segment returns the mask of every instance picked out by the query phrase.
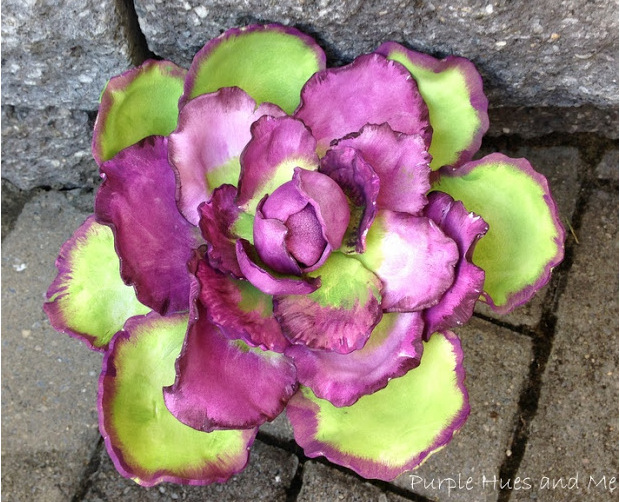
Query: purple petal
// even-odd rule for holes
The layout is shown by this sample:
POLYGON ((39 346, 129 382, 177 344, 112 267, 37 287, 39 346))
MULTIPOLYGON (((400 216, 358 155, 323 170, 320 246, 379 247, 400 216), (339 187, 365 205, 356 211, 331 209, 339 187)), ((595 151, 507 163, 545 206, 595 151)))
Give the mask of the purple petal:
POLYGON ((104 179, 95 200, 95 211, 98 221, 111 226, 115 236, 115 246, 121 260, 121 275, 124 281, 135 286, 138 300, 161 314, 189 309, 189 277, 186 264, 199 242, 199 235, 178 211, 175 199, 175 177, 167 159, 167 138, 152 136, 123 150, 101 166, 101 175, 104 179))
POLYGON ((283 116, 284 112, 276 106, 269 103, 263 104, 257 108, 255 101, 241 89, 234 87, 229 87, 210 94, 201 95, 188 103, 180 111, 178 128, 169 136, 169 158, 178 175, 178 204, 183 215, 196 226, 200 217, 197 207, 203 202, 207 201, 215 188, 225 183, 236 185, 239 178, 239 156, 251 138, 250 127, 260 117, 264 115, 283 116))
POLYGON ((280 327, 273 314, 271 296, 262 293, 248 282, 234 279, 213 269, 206 261, 202 260, 197 263, 195 274, 201 285, 200 300, 206 308, 206 312, 209 320, 221 329, 223 335, 230 339, 240 339, 252 346, 257 346, 265 350, 271 350, 282 353, 289 344, 282 334, 280 327))
POLYGON ((454 269, 459 257, 457 245, 440 230, 436 224, 427 218, 384 210, 380 210, 367 236, 367 248, 365 253, 356 256, 367 268, 377 274, 384 283, 382 306, 383 310, 389 312, 417 311, 435 305, 454 281, 454 269))
POLYGON ((321 160, 320 172, 328 175, 338 184, 348 199, 351 212, 351 219, 344 238, 344 245, 351 252, 363 253, 365 251, 366 235, 375 218, 377 207, 377 198, 380 188, 379 177, 372 168, 355 149, 348 147, 332 147, 321 160))
POLYGON ((181 354, 176 362, 177 376, 174 385, 164 388, 164 399, 167 407, 174 416, 183 423, 195 429, 207 432, 217 429, 251 428, 273 419, 282 412, 287 402, 297 388, 295 367, 290 360, 281 354, 251 348, 239 340, 227 340, 216 326, 208 320, 205 307, 198 303, 197 310, 198 318, 190 323, 181 354))
POLYGON ((299 167, 310 170, 317 170, 319 161, 315 151, 317 143, 308 129, 301 121, 288 117, 276 117, 264 116, 254 123, 251 128, 252 138, 241 155, 241 174, 239 180, 239 187, 238 204, 252 213, 264 195, 272 192, 278 187, 291 179, 295 168, 299 167))
POLYGON ((331 141, 360 130, 367 123, 380 124, 388 122, 392 129, 408 134, 420 134, 430 145, 431 130, 429 125, 428 110, 409 72, 401 65, 388 60, 377 54, 369 54, 358 57, 352 64, 338 68, 331 68, 317 72, 305 85, 301 93, 301 103, 294 116, 302 120, 309 126, 318 142, 318 152, 326 152, 331 141))
POLYGON ((422 340, 423 322, 421 313, 391 313, 384 315, 381 321, 374 329, 367 343, 359 350, 346 354, 308 349, 301 345, 293 345, 286 349, 285 354, 292 358, 297 368, 297 376, 300 383, 305 386, 310 387, 316 396, 328 400, 337 407, 350 406, 363 396, 374 392, 385 387, 391 379, 401 376, 419 364, 422 353, 422 340))
POLYGON ((236 244, 237 259, 243 276, 262 292, 271 295, 279 294, 284 295, 304 295, 314 292, 320 285, 320 279, 311 279, 307 280, 302 278, 280 277, 275 275, 259 264, 258 256, 256 256, 249 242, 243 239, 239 239, 236 244))
POLYGON ((351 147, 356 149, 377 174, 380 180, 380 188, 377 200, 377 208, 416 214, 427 204, 426 194, 430 189, 429 175, 430 171, 429 165, 431 158, 421 137, 417 135, 409 135, 395 132, 387 124, 377 125, 366 125, 360 132, 339 140, 336 144, 343 147, 351 147))
POLYGON ((482 293, 485 275, 484 270, 472 264, 472 256, 476 243, 488 231, 488 225, 481 217, 467 211, 461 202, 442 192, 432 192, 429 196, 429 203, 424 212, 425 216, 434 221, 445 234, 457 243, 460 257, 455 269, 455 279, 453 284, 445 293, 438 304, 424 311, 425 327, 425 340, 429 338, 432 333, 445 330, 465 323, 471 318, 475 304, 482 293))
POLYGON ((293 256, 289 253, 286 242, 287 238, 288 230, 287 226, 281 221, 277 219, 264 218, 261 208, 263 201, 259 204, 254 221, 253 232, 254 245, 258 254, 265 264, 279 272, 285 274, 301 275, 301 269, 293 256))
POLYGON ((235 247, 236 237, 233 231, 233 226, 241 212, 235 202, 237 191, 233 185, 223 185, 215 189, 210 200, 200 206, 199 211, 201 216, 199 225, 203 236, 207 243, 208 249, 207 253, 209 262, 214 268, 238 278, 244 278, 237 261, 235 247))
POLYGON ((274 297, 274 313, 282 328, 284 335, 294 344, 301 344, 310 348, 334 351, 344 354, 361 349, 368 339, 373 329, 381 318, 381 281, 356 260, 337 252, 332 253, 321 269, 310 274, 312 278, 320 274, 322 286, 311 294, 305 296, 280 294, 274 297))

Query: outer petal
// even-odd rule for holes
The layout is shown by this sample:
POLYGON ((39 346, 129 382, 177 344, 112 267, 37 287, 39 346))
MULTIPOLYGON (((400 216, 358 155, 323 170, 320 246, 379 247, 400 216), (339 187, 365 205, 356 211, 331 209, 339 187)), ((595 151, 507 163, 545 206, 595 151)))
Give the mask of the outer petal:
POLYGON ((47 291, 47 302, 43 307, 54 328, 84 341, 91 349, 102 351, 107 349, 109 341, 115 333, 121 329, 126 319, 135 315, 146 314, 150 309, 138 302, 133 289, 124 284, 119 274, 119 261, 114 249, 113 234, 109 228, 96 222, 94 216, 90 216, 61 248, 56 264, 59 273, 47 291))
POLYGON ((251 428, 273 419, 282 412, 289 399, 297 388, 295 367, 290 360, 281 354, 251 348, 240 340, 227 340, 216 326, 208 320, 205 307, 197 303, 198 318, 190 324, 182 352, 177 361, 177 378, 173 386, 164 388, 164 399, 167 407, 177 419, 195 429, 205 431, 234 428, 251 428))
POLYGON ((400 377, 419 364, 422 353, 422 342, 423 322, 421 313, 392 313, 384 315, 380 322, 374 329, 367 343, 359 350, 346 354, 308 349, 302 345, 293 345, 284 352, 295 361, 298 379, 301 384, 310 388, 317 397, 328 400, 336 407, 350 406, 363 396, 384 388, 392 378, 400 377))
POLYGON ((241 155, 241 173, 239 181, 238 204, 248 212, 253 213, 258 203, 264 195, 272 192, 278 187, 291 179, 295 168, 299 167, 310 170, 317 170, 319 161, 315 152, 316 142, 311 133, 301 121, 288 117, 282 117, 276 118, 265 115, 251 126, 252 138, 241 155))
POLYGON ((410 50, 395 42, 386 42, 378 48, 377 52, 404 65, 411 73, 416 80, 421 94, 428 107, 433 134, 430 149, 433 160, 430 167, 434 170, 446 165, 457 167, 470 160, 480 147, 482 138, 490 126, 487 113, 488 101, 483 92, 482 80, 474 65, 468 59, 452 56, 439 60, 429 55, 410 50))
POLYGON ((536 172, 525 159, 512 159, 500 154, 492 154, 480 160, 469 163, 458 170, 441 169, 439 181, 433 187, 463 202, 468 209, 482 216, 489 225, 489 232, 476 247, 472 261, 486 271, 484 284, 485 298, 494 310, 505 313, 528 301, 534 293, 548 282, 552 270, 563 258, 565 233, 560 221, 556 205, 550 193, 547 181, 544 176, 536 172))
POLYGON ((235 202, 237 191, 233 185, 223 185, 215 189, 210 200, 200 206, 199 211, 201 218, 199 223, 202 235, 207 242, 208 249, 207 253, 209 262, 214 268, 238 278, 243 278, 236 256, 235 245, 237 237, 234 229, 235 223, 239 220, 242 213, 235 202))
POLYGON ((200 261, 197 268, 196 276, 200 282, 201 287, 200 300, 206 308, 207 318, 220 328, 223 334, 229 339, 240 339, 252 346, 257 346, 265 350, 272 350, 280 353, 290 344, 284 337, 278 323, 273 315, 272 300, 271 296, 264 294, 246 281, 236 280, 215 270, 206 261, 200 261))
POLYGON ((361 129, 367 123, 381 124, 387 121, 394 130, 410 134, 421 134, 429 145, 431 133, 428 120, 428 110, 409 72, 402 66, 386 60, 383 56, 376 54, 369 54, 358 57, 353 63, 343 67, 327 69, 317 73, 306 83, 301 93, 301 103, 294 116, 304 121, 311 129, 318 142, 318 150, 321 156, 326 152, 331 141, 361 129))
POLYGON ((321 287, 313 293, 305 296, 291 295, 279 295, 274 297, 274 313, 282 328, 284 334, 293 344, 302 344, 310 348, 334 351, 343 354, 363 348, 373 329, 381 319, 381 281, 371 272, 363 267, 359 262, 340 253, 332 253, 323 266, 309 276, 314 277, 320 274, 321 280, 321 287))
POLYGON ((424 211, 424 215, 433 221, 449 237, 457 243, 460 257, 455 269, 455 280, 452 286, 445 293, 438 304, 424 311, 425 327, 425 336, 426 340, 434 332, 446 330, 465 323, 471 318, 475 304, 482 292, 485 274, 483 270, 473 264, 471 260, 476 243, 488 230, 488 225, 481 217, 467 211, 461 202, 456 202, 447 194, 440 192, 432 192, 429 196, 429 202, 424 211))
POLYGON ((178 114, 177 103, 182 93, 184 79, 187 71, 168 61, 148 60, 141 65, 109 80, 101 96, 101 101, 94 130, 92 146, 93 156, 99 165, 113 157, 121 150, 151 135, 167 135, 176 128, 178 114))
POLYGON ((225 481, 233 474, 243 469, 248 461, 248 452, 256 433, 256 429, 220 431, 207 434, 195 430, 182 424, 166 409, 161 389, 174 381, 174 360, 180 351, 187 324, 187 315, 177 314, 162 317, 152 313, 145 317, 134 317, 127 322, 124 330, 116 334, 104 359, 99 390, 99 426, 107 449, 118 471, 144 486, 152 486, 161 482, 170 482, 199 485, 225 481))
POLYGON ((377 200, 377 208, 416 214, 427 204, 426 194, 430 188, 429 169, 430 156, 422 138, 416 135, 408 135, 394 132, 386 123, 382 125, 367 125, 358 133, 353 134, 337 142, 337 146, 351 147, 359 151, 364 159, 378 175, 380 180, 380 188, 377 200))
POLYGON ((337 408, 327 401, 315 397, 310 389, 303 387, 289 402, 287 413, 293 427, 296 441, 309 457, 325 456, 331 461, 349 468, 366 478, 393 480, 401 473, 419 466, 429 454, 447 444, 455 433, 464 423, 469 413, 468 395, 463 383, 464 375, 460 343, 454 333, 434 334, 425 345, 421 365, 401 377, 391 380, 386 388, 362 398, 350 407, 337 408))
POLYGON ((306 279, 280 275, 270 271, 262 264, 249 242, 243 239, 239 239, 236 244, 236 250, 238 262, 243 275, 249 281, 257 288, 264 293, 271 295, 279 294, 286 295, 304 295, 309 294, 316 290, 321 284, 320 279, 316 278, 306 279))
POLYGON ((167 161, 167 139, 162 137, 149 137, 137 144, 127 148, 101 167, 103 182, 95 200, 95 213, 100 222, 111 226, 115 235, 115 245, 121 260, 121 275, 126 283, 135 285, 138 300, 162 314, 176 311, 187 310, 189 301, 189 276, 185 265, 199 242, 199 236, 178 211, 175 200, 175 182, 173 172, 167 161))
POLYGON ((250 127, 262 115, 283 116, 284 112, 274 105, 266 103, 257 108, 254 100, 240 88, 224 88, 214 93, 200 96, 181 109, 179 116, 179 126, 169 137, 169 158, 178 175, 178 201, 179 209, 190 222, 196 225, 200 216, 197 209, 200 204, 207 201, 215 188, 223 184, 237 185, 240 172, 239 156, 251 138, 250 127))
POLYGON ((325 54, 312 38, 291 27, 272 24, 270 25, 252 25, 245 28, 228 30, 219 37, 210 41, 195 56, 189 72, 180 106, 199 95, 212 92, 224 87, 240 87, 253 97, 258 103, 266 102, 275 103, 288 113, 292 113, 298 104, 300 92, 303 85, 316 71, 325 68, 325 54))
POLYGON ((403 311, 417 311, 436 304, 447 289, 452 285, 454 278, 454 268, 459 258, 457 244, 449 238, 429 219, 383 210, 378 215, 367 236, 367 248, 365 253, 354 257, 380 277, 384 284, 382 307, 386 312, 403 311))
POLYGON ((345 252, 353 252, 364 253, 366 244, 366 235, 375 217, 377 209, 377 199, 380 188, 379 177, 368 163, 364 161, 360 153, 352 147, 332 147, 321 160, 320 172, 329 176, 337 183, 348 198, 351 215, 349 225, 345 233, 343 245, 345 252))

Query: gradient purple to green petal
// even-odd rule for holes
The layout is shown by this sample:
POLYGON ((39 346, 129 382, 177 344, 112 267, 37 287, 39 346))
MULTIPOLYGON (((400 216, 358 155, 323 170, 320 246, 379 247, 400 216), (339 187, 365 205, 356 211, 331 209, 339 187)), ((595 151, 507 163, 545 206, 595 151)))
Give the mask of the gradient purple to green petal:
POLYGON ((241 156, 241 172, 239 180, 238 204, 249 212, 253 213, 259 201, 267 194, 271 193, 278 187, 291 179, 295 168, 299 167, 310 170, 318 169, 319 160, 315 152, 316 142, 310 131, 301 121, 288 117, 276 117, 264 116, 255 122, 251 128, 252 138, 246 146, 241 156))
POLYGON ((187 101, 201 94, 213 92, 225 87, 240 87, 255 99, 258 104, 265 102, 275 103, 287 113, 292 113, 298 105, 300 92, 303 85, 316 71, 325 68, 325 54, 312 38, 292 27, 275 24, 257 25, 230 29, 218 37, 208 42, 195 56, 185 82, 184 93, 179 102, 179 107, 183 107, 187 101))
POLYGON ((114 240, 112 232, 109 227, 97 223, 92 214, 63 245, 56 261, 57 275, 47 291, 46 297, 47 301, 43 306, 52 326, 57 330, 83 341, 93 350, 105 351, 112 336, 121 329, 126 319, 135 315, 146 314, 150 309, 138 301, 133 288, 124 284, 121 278, 119 268, 119 260, 114 249, 114 240))
POLYGON ((337 68, 330 68, 316 73, 304 86, 301 93, 301 103, 294 116, 302 120, 309 126, 318 142, 318 151, 321 156, 325 153, 332 141, 359 130, 368 123, 377 124, 388 123, 392 129, 409 134, 420 134, 430 145, 431 133, 428 120, 428 110, 410 74, 402 65, 387 60, 379 54, 369 54, 358 57, 351 64, 337 68))
POLYGON ((549 281, 552 270, 563 260, 565 231, 561 223, 557 207, 551 195, 546 178, 534 170, 526 159, 512 159, 501 154, 495 153, 456 169, 444 168, 438 172, 438 180, 434 183, 433 188, 449 194, 456 200, 461 200, 467 209, 480 215, 489 224, 489 230, 476 246, 473 255, 473 263, 485 270, 484 298, 491 308, 500 313, 506 313, 526 302, 549 281))
POLYGON ((379 47, 376 52, 404 65, 416 80, 419 90, 429 109, 430 124, 434 130, 430 150, 433 160, 430 167, 435 170, 445 165, 458 167, 471 159, 480 147, 482 139, 489 127, 488 110, 488 100, 484 94, 482 78, 471 61, 461 57, 452 56, 439 60, 429 55, 410 50, 395 42, 386 42, 379 47))
POLYGON ((249 449, 254 440, 257 429, 217 431, 210 433, 197 431, 179 422, 166 408, 161 388, 175 381, 174 361, 181 349, 188 321, 187 314, 172 314, 162 317, 152 311, 148 316, 137 316, 128 320, 123 330, 118 332, 113 339, 103 361, 98 394, 99 425, 106 447, 117 470, 123 475, 143 486, 152 486, 162 482, 198 485, 227 481, 231 476, 244 468, 248 460, 249 449))
POLYGON ((180 211, 192 224, 197 225, 200 217, 198 210, 200 204, 209 200, 214 189, 223 184, 237 185, 240 172, 239 156, 251 138, 250 127, 262 115, 283 116, 284 112, 278 107, 269 103, 264 103, 257 107, 256 103, 244 90, 234 87, 221 89, 216 92, 200 96, 188 103, 180 110, 178 128, 169 136, 169 159, 177 174, 178 182, 177 198, 180 211))
POLYGON ((391 481, 404 472, 416 468, 431 454, 445 446, 465 422, 470 410, 467 392, 464 385, 463 355, 459 340, 452 332, 433 335, 425 345, 421 364, 401 377, 392 379, 385 388, 363 397, 350 407, 336 407, 328 401, 316 397, 309 388, 303 387, 292 397, 287 408, 287 415, 293 427, 296 442, 301 446, 308 457, 324 456, 332 462, 353 470, 363 477, 391 481))
POLYGON ((370 124, 363 127, 359 133, 355 133, 337 141, 334 145, 355 148, 379 176, 380 188, 377 200, 377 208, 403 212, 411 214, 418 214, 427 202, 426 195, 430 188, 429 176, 430 172, 429 164, 431 159, 423 139, 418 135, 410 135, 396 132, 387 124, 378 125, 370 124))
POLYGON ((377 198, 380 188, 379 177, 371 167, 354 148, 337 146, 330 148, 321 160, 320 172, 327 175, 337 183, 348 199, 350 214, 349 225, 343 238, 343 252, 350 253, 354 252, 361 253, 365 251, 367 233, 374 220, 377 209, 377 198))
POLYGON ((474 213, 468 212, 461 202, 456 202, 450 195, 440 192, 432 192, 429 196, 429 203, 424 210, 424 215, 434 222, 447 236, 457 243, 460 258, 455 268, 455 279, 453 284, 444 294, 439 303, 423 311, 425 322, 425 340, 434 332, 447 330, 466 323, 472 316, 475 304, 482 293, 485 275, 484 271, 471 262, 476 242, 485 235, 488 230, 488 226, 482 218, 474 213))
POLYGON ((240 339, 252 346, 264 349, 282 353, 289 343, 283 335, 280 327, 273 314, 272 300, 271 296, 264 294, 247 281, 243 280, 238 280, 215 270, 203 260, 198 263, 195 274, 201 285, 200 300, 206 308, 206 313, 210 321, 219 327, 223 335, 230 339, 240 339))
POLYGON ((381 282, 378 277, 368 270, 358 261, 335 251, 321 268, 309 274, 311 278, 320 276, 321 287, 311 294, 306 295, 278 294, 273 299, 274 314, 281 326, 285 336, 291 343, 303 345, 312 349, 326 350, 344 354, 361 349, 367 341, 373 329, 381 319, 381 282))
POLYGON ((442 296, 454 281, 454 269, 459 257, 457 244, 442 232, 437 225, 427 218, 385 210, 380 210, 368 234, 366 252, 355 257, 378 276, 384 284, 382 304, 382 309, 387 312, 402 312, 422 310, 438 303, 442 296))
POLYGON ((175 197, 175 177, 167 159, 167 138, 153 136, 125 149, 101 166, 101 175, 104 179, 97 194, 95 202, 95 212, 98 221, 111 227, 115 237, 115 246, 121 261, 121 275, 126 283, 134 285, 138 299, 143 303, 162 314, 187 310, 189 305, 189 277, 186 264, 192 253, 192 249, 200 244, 198 231, 178 212, 175 197))
POLYGON ((219 429, 239 429, 256 427, 280 414, 297 387, 295 366, 286 356, 274 352, 251 348, 240 340, 230 340, 223 336, 218 327, 209 320, 206 309, 201 302, 196 302, 197 319, 190 322, 183 348, 176 364, 177 376, 174 385, 164 388, 164 398, 167 408, 181 422, 195 429, 208 432, 219 429))
POLYGON ((328 400, 336 407, 350 406, 363 396, 377 391, 385 387, 392 378, 400 377, 419 364, 422 356, 422 336, 424 324, 421 313, 389 313, 383 315, 382 319, 374 329, 364 347, 348 354, 343 354, 327 351, 313 350, 301 345, 293 345, 286 349, 285 354, 293 360, 297 368, 297 378, 301 384, 311 389, 317 397, 328 400))
POLYGON ((184 81, 187 71, 168 61, 147 60, 143 64, 109 80, 101 96, 101 100, 93 134, 92 153, 98 165, 110 159, 123 149, 151 135, 167 135, 176 128, 178 114, 177 102, 182 93, 184 81))

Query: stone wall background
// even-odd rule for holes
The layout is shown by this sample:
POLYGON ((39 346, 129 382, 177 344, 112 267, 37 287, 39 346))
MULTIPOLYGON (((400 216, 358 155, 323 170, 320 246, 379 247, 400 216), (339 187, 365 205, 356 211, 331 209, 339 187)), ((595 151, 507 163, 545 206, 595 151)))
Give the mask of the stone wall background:
POLYGON ((436 0, 430 1, 416 0, 300 0, 294 1, 248 0, 2 0, 2 178, 23 191, 40 186, 58 188, 94 187, 98 177, 88 149, 99 95, 107 79, 151 57, 167 58, 187 67, 194 53, 207 41, 229 28, 254 22, 276 22, 293 25, 317 38, 327 53, 330 66, 346 63, 361 53, 372 51, 384 40, 394 40, 440 57, 455 54, 473 59, 482 74, 490 102, 491 136, 516 135, 527 138, 553 133, 594 132, 608 138, 618 138, 618 0, 436 0))

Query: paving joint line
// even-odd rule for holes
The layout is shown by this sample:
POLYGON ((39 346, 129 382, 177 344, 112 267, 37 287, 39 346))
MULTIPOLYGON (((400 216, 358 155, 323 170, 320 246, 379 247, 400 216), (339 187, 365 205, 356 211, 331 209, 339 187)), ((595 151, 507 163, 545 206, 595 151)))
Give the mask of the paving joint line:
POLYGON ((71 502, 82 502, 82 501, 88 492, 93 482, 92 477, 99 469, 101 461, 101 454, 104 442, 102 436, 99 437, 89 459, 88 463, 82 472, 77 490, 71 500, 71 502))
POLYGON ((133 0, 114 0, 117 11, 122 19, 122 26, 126 40, 129 46, 130 58, 131 62, 134 66, 138 66, 148 59, 161 59, 149 49, 146 38, 140 27, 135 5, 133 0))
MULTIPOLYGON (((477 318, 486 322, 491 323, 497 326, 511 331, 517 334, 532 338, 536 337, 536 332, 532 329, 523 324, 515 325, 508 322, 485 315, 480 313, 474 312, 473 317, 477 318)), ((458 327, 454 329, 458 332, 458 327)))

